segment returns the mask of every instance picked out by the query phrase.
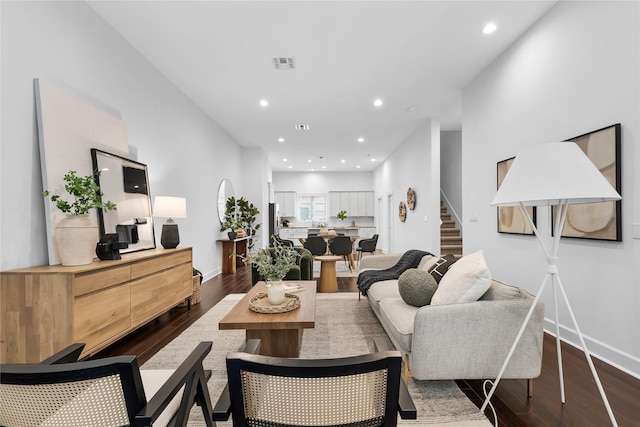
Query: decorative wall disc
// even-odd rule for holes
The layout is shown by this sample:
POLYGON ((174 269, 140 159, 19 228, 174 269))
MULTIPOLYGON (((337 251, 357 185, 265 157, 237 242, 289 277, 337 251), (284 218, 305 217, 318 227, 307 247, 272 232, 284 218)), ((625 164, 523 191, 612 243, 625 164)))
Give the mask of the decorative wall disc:
POLYGON ((406 218, 407 210, 407 208, 404 202, 402 201, 399 206, 399 218, 401 222, 405 222, 406 218))
POLYGON ((408 209, 410 210, 414 210, 415 206, 416 198, 414 190, 410 187, 409 187, 407 191, 407 201, 408 209))

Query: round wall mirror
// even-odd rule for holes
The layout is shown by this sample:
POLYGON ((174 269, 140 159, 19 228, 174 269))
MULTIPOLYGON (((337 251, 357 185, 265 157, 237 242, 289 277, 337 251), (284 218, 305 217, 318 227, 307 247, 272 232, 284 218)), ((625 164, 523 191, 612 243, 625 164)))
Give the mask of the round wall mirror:
POLYGON ((226 208, 226 202, 229 197, 235 196, 233 186, 229 179, 223 179, 220 184, 218 190, 217 208, 218 212, 218 216, 221 223, 224 221, 225 212, 226 208))

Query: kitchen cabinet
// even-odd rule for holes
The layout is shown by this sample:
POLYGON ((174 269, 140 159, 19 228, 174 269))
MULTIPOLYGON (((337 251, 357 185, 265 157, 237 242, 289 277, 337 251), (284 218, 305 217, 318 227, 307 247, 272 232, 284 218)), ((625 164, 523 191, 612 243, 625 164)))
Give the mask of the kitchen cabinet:
POLYGON ((296 209, 297 193, 295 192, 287 191, 285 192, 274 192, 275 203, 277 204, 279 209, 278 214, 280 218, 287 217, 297 217, 296 209))
POLYGON ((374 216, 374 191, 333 191, 329 192, 330 212, 330 217, 336 217, 338 212, 342 210, 347 211, 347 215, 351 217, 374 216))

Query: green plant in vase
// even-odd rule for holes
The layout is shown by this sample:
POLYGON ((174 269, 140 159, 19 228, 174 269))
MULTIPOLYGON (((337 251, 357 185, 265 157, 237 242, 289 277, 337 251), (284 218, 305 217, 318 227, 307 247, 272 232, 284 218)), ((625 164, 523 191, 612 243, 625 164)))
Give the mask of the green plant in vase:
POLYGON ((342 221, 343 221, 347 219, 347 212, 346 210, 342 210, 337 213, 337 218, 342 221))
POLYGON ((249 253, 247 256, 239 255, 244 262, 253 264, 261 276, 267 282, 268 290, 267 292, 270 303, 276 305, 284 301, 285 294, 282 280, 291 269, 297 265, 300 254, 294 248, 276 243, 272 251, 267 249, 249 253))
POLYGON ((223 219, 220 229, 221 232, 229 230, 228 234, 230 239, 235 239, 237 236, 237 230, 242 227, 239 221, 239 214, 237 213, 236 202, 236 198, 232 196, 227 199, 225 206, 225 211, 223 219))
POLYGON ((63 176, 65 191, 74 199, 70 202, 58 194, 53 194, 48 190, 43 191, 43 195, 51 198, 52 203, 63 213, 68 215, 56 225, 54 235, 57 252, 63 265, 69 266, 91 264, 96 244, 98 240, 98 227, 96 223, 89 215, 90 209, 117 210, 116 204, 110 201, 104 201, 102 191, 95 181, 96 177, 100 175, 97 171, 95 177, 90 175, 83 177, 77 176, 77 171, 71 170, 63 176))

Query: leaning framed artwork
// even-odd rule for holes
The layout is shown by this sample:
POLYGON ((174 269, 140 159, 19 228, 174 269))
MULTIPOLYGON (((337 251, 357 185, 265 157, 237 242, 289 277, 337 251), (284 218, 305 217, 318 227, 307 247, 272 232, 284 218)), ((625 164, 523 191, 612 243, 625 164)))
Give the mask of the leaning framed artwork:
MULTIPOLYGON (((533 230, 528 220, 519 206, 501 206, 497 208, 498 212, 497 219, 497 228, 499 233, 516 234, 533 235, 533 230)), ((514 157, 497 162, 497 188, 499 189, 505 177, 515 158, 514 157)), ((535 226, 536 224, 536 206, 529 206, 524 209, 526 209, 535 226)))
MULTIPOLYGON (((613 241, 622 241, 621 218, 621 200, 597 203, 573 205, 568 206, 566 221, 560 236, 576 238, 613 241)), ((610 126, 575 137, 568 140, 577 144, 620 195, 621 193, 621 124, 615 124, 610 126)), ((552 216, 554 227, 557 207, 553 206, 552 211, 552 216)), ((554 236, 557 230, 553 230, 554 236)))

